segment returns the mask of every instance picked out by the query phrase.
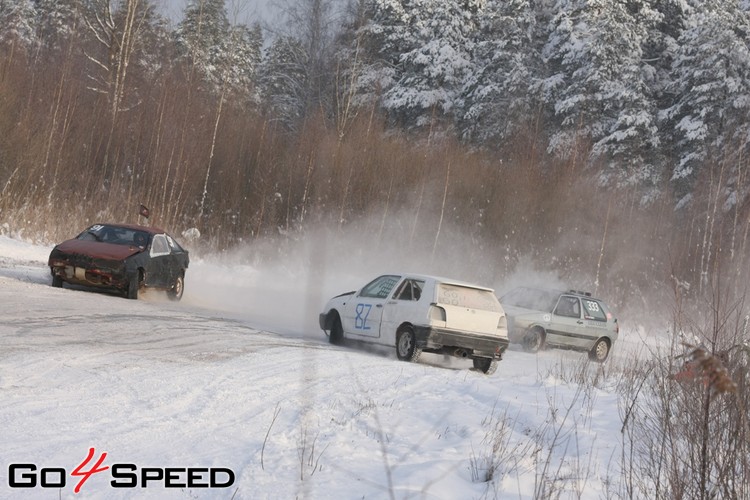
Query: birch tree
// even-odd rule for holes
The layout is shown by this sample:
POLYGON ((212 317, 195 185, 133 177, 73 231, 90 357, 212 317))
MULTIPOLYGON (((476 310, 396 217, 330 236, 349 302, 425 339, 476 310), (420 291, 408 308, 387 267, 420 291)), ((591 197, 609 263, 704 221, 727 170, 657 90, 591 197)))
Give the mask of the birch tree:
POLYGON ((95 43, 85 53, 91 64, 91 69, 88 75, 90 82, 89 89, 106 96, 109 110, 109 134, 104 156, 103 166, 104 170, 103 177, 107 181, 109 173, 108 163, 115 127, 120 113, 137 104, 137 96, 125 107, 128 77, 132 60, 137 51, 145 49, 141 43, 141 38, 151 25, 155 15, 150 0, 122 0, 115 6, 108 0, 89 0, 85 10, 84 21, 95 43))

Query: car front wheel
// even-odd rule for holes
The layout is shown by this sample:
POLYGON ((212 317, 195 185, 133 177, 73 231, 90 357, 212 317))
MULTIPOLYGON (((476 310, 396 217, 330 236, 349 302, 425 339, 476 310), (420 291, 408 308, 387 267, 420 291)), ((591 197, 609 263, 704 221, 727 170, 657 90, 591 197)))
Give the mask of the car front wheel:
POLYGON ((62 288, 63 284, 63 281, 61 277, 57 275, 53 275, 52 280, 52 286, 56 288, 62 288))
POLYGON ((182 298, 184 291, 184 275, 180 274, 175 280, 172 288, 166 292, 170 300, 174 301, 178 301, 182 298))
POLYGON ((525 335, 523 341, 523 348, 528 352, 535 353, 539 351, 543 347, 544 339, 542 331, 537 328, 535 328, 528 331, 525 335))
POLYGON ((608 358, 609 350, 610 350, 609 343, 606 339, 599 339, 589 353, 589 358, 594 361, 602 363, 608 358))
POLYGON ((416 346, 416 339, 413 329, 406 327, 401 329, 397 332, 396 347, 398 360, 416 362, 420 356, 422 351, 416 346))
POLYGON ((493 374, 497 369, 498 364, 496 360, 488 358, 474 358, 473 361, 474 368, 488 375, 493 374))
POLYGON ((343 342, 343 328, 338 314, 336 314, 333 321, 330 332, 329 337, 329 343, 336 345, 341 345, 343 342))
POLYGON ((136 273, 130 276, 127 292, 127 299, 138 300, 139 279, 139 275, 140 274, 136 273))

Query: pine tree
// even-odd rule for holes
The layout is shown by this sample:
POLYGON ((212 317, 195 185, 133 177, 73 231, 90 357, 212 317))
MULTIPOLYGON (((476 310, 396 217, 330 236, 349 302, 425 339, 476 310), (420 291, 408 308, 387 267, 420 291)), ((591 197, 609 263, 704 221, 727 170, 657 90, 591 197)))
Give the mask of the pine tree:
POLYGON ((36 14, 34 5, 32 0, 0 0, 0 45, 6 45, 15 48, 19 46, 25 49, 32 49, 36 42, 36 14))
POLYGON ((323 110, 327 113, 331 106, 330 99, 332 80, 330 65, 334 32, 336 26, 334 2, 330 0, 286 0, 284 7, 284 13, 287 20, 285 37, 297 39, 305 53, 305 76, 302 91, 306 113, 312 111, 323 110))
POLYGON ((464 107, 459 117, 461 135, 470 141, 490 147, 497 146, 530 120, 534 120, 538 112, 540 100, 538 88, 544 74, 538 25, 538 14, 529 0, 490 0, 480 23, 472 54, 471 67, 463 86, 464 107))
POLYGON ((434 124, 435 120, 449 125, 456 106, 461 106, 461 90, 470 62, 473 34, 482 15, 484 2, 480 0, 373 0, 368 6, 368 22, 362 29, 366 63, 360 83, 366 100, 377 98, 394 122, 408 128, 419 128, 434 124))
POLYGON ((257 74, 261 61, 261 53, 263 41, 261 28, 257 24, 250 28, 243 24, 239 24, 231 27, 224 45, 225 59, 222 63, 225 69, 223 79, 228 88, 240 98, 252 102, 257 102, 259 98, 256 90, 257 74))
POLYGON ((305 94, 307 71, 306 73, 308 55, 303 46, 302 42, 296 38, 288 36, 282 36, 276 38, 268 49, 260 69, 259 82, 261 97, 265 110, 270 116, 284 124, 289 129, 295 129, 300 123, 305 114, 306 106, 305 94))
POLYGON ((648 90, 644 81, 642 44, 646 32, 645 23, 653 16, 645 3, 638 0, 626 2, 611 2, 604 0, 559 0, 544 55, 557 71, 545 81, 557 119, 557 130, 550 139, 549 150, 562 158, 567 158, 591 144, 591 159, 604 160, 605 168, 598 179, 604 183, 614 181, 620 184, 644 183, 652 185, 659 180, 659 168, 652 153, 659 145, 657 132, 655 104, 648 98, 648 90))
POLYGON ((249 27, 243 24, 232 25, 228 19, 224 0, 191 0, 185 10, 185 15, 174 34, 179 57, 185 65, 188 71, 195 71, 200 78, 207 83, 209 89, 216 93, 232 92, 242 99, 257 100, 255 93, 255 82, 257 69, 261 59, 262 33, 259 26, 249 27))
POLYGON ((63 42, 78 33, 78 29, 82 24, 79 13, 78 0, 35 0, 37 17, 38 37, 41 43, 50 49, 60 49, 63 42))
POLYGON ((722 158, 727 159, 736 154, 747 153, 747 144, 750 139, 750 124, 747 119, 750 114, 750 16, 737 0, 707 0, 703 2, 696 2, 679 40, 679 48, 673 64, 672 83, 667 90, 675 96, 675 103, 664 112, 667 123, 674 130, 679 161, 671 174, 680 195, 688 194, 700 170, 722 158))
POLYGON ((187 62, 188 68, 194 70, 214 88, 218 89, 222 80, 222 75, 226 70, 227 56, 226 52, 230 35, 230 24, 227 17, 224 0, 190 0, 186 7, 183 19, 175 31, 175 38, 178 49, 179 56, 187 62))

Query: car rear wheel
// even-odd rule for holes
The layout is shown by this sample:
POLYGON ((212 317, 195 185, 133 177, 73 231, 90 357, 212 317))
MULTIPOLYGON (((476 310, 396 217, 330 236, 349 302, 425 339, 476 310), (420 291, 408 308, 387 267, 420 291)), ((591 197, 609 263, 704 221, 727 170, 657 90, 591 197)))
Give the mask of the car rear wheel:
POLYGON ((535 328, 526 332, 526 333, 523 339, 523 348, 528 352, 535 353, 539 351, 543 346, 544 341, 544 337, 542 332, 539 328, 535 328))
POLYGON ((609 342, 605 339, 599 339, 589 353, 589 358, 594 361, 602 363, 608 358, 609 350, 609 342))
POLYGON ((422 351, 416 346, 416 338, 413 330, 409 327, 404 327, 397 332, 396 346, 397 356, 399 360, 413 362, 417 361, 420 356, 422 351))
POLYGON ((329 338, 329 343, 336 345, 341 345, 343 342, 343 330, 340 318, 336 313, 331 327, 329 338))
POLYGON ((138 300, 139 282, 139 273, 136 273, 130 276, 127 292, 127 299, 138 300))
POLYGON ((488 358, 474 358, 473 361, 474 368, 488 375, 493 374, 497 369, 498 364, 496 360, 488 358))
POLYGON ((176 279, 171 289, 166 292, 170 300, 174 301, 178 301, 182 298, 184 291, 184 274, 181 273, 176 279))
POLYGON ((52 286, 56 288, 62 288, 63 284, 63 281, 61 277, 57 275, 53 275, 52 280, 52 286))

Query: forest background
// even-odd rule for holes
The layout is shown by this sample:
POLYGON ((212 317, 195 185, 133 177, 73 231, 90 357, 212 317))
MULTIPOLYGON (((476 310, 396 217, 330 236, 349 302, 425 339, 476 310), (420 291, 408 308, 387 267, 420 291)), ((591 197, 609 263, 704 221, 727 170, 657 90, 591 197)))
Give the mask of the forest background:
POLYGON ((750 213, 748 167, 750 92, 750 2, 733 0, 349 0, 290 0, 278 6, 285 22, 273 27, 247 23, 246 6, 241 0, 189 0, 179 21, 166 19, 152 0, 0 0, 0 223, 2 230, 51 244, 96 221, 136 222, 139 203, 152 209, 152 222, 177 235, 196 227, 202 236, 189 247, 224 251, 249 243, 283 244, 322 227, 328 236, 356 231, 370 247, 393 241, 404 252, 432 256, 450 246, 467 261, 482 263, 470 277, 496 283, 524 263, 555 272, 563 280, 607 297, 617 308, 635 304, 648 310, 645 291, 698 298, 721 283, 743 296, 749 277, 750 213))

